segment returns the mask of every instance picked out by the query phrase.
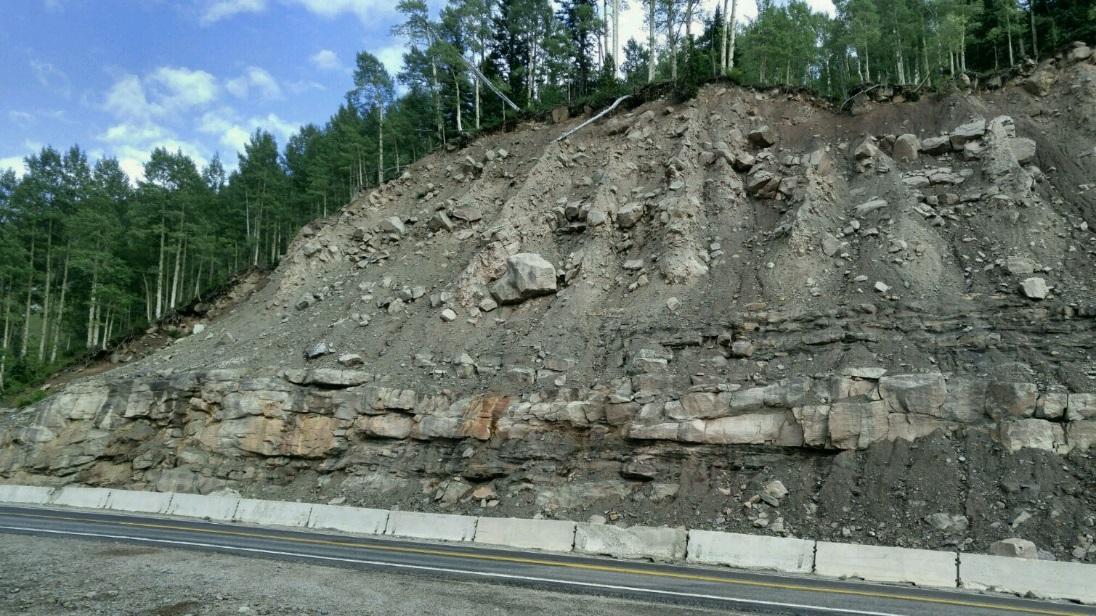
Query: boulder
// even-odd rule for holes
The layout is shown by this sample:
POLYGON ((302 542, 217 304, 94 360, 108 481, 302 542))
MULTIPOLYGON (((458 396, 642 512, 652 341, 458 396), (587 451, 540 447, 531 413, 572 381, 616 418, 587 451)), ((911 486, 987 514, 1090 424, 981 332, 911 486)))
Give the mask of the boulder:
POLYGON ((361 355, 357 354, 347 353, 339 356, 337 360, 341 365, 348 367, 355 367, 364 365, 364 360, 361 355))
POLYGON ((1067 60, 1071 62, 1080 62, 1089 58, 1092 54, 1092 49, 1085 44, 1080 42, 1076 42, 1066 55, 1067 60))
POLYGON ((772 480, 763 486, 760 496, 761 500, 774 507, 778 507, 789 492, 785 485, 779 480, 772 480))
POLYGON ((987 125, 984 118, 978 118, 978 119, 968 122, 957 127, 952 131, 949 136, 952 149, 956 151, 961 151, 967 143, 979 139, 986 133, 987 125))
POLYGON ((920 145, 920 151, 928 154, 935 155, 943 154, 947 152, 951 149, 950 144, 950 138, 947 136, 938 136, 925 139, 920 145))
POLYGON ((746 189, 749 194, 762 198, 774 196, 779 187, 781 178, 770 172, 762 169, 754 169, 746 179, 746 189))
POLYGON ((1034 299, 1041 300, 1046 298, 1049 293, 1049 289, 1044 278, 1038 277, 1029 277, 1021 282, 1021 289, 1024 296, 1030 299, 1034 299))
POLYGON ((1032 542, 1028 540, 1017 538, 1008 538, 992 543, 989 547, 989 553, 993 555, 1000 556, 1033 559, 1038 559, 1038 550, 1036 545, 1032 542))
POLYGON ((772 128, 767 125, 758 128, 752 131, 748 135, 748 139, 752 145, 764 148, 771 146, 776 143, 776 135, 772 128))
POLYGON ((1036 149, 1036 142, 1030 138, 1018 137, 1013 137, 1008 139, 1007 144, 1013 155, 1019 164, 1023 165, 1031 162, 1035 159, 1036 149))
POLYGON ((860 162, 866 162, 875 159, 881 158, 885 154, 876 146, 874 138, 866 137, 853 150, 854 159, 860 162))
POLYGON ((556 273, 554 266, 537 253, 520 253, 507 258, 507 273, 492 285, 491 292, 495 300, 502 305, 518 303, 532 297, 556 293, 557 288, 556 273))
POLYGON ((1015 256, 1011 256, 1006 259, 1006 268, 1012 275, 1029 275, 1035 272, 1035 262, 1028 258, 1015 256))
POLYGON ((467 222, 475 222, 481 220, 482 216, 482 212, 476 207, 469 205, 463 205, 452 208, 449 213, 453 218, 467 222))
POLYGON ((616 222, 619 227, 623 229, 627 229, 632 227, 642 219, 645 213, 645 209, 642 203, 629 203, 622 207, 616 214, 616 222))
POLYGON ((876 211, 888 207, 888 202, 883 199, 877 198, 860 204, 855 207, 855 214, 858 218, 862 218, 876 211))
POLYGON ((893 148, 893 158, 898 161, 903 162, 912 162, 918 159, 921 146, 920 141, 917 136, 910 134, 903 134, 896 139, 893 148))
POLYGON ((1041 68, 1033 73, 1031 76, 1022 82, 1022 87, 1034 96, 1045 96, 1049 94, 1051 89, 1057 81, 1056 71, 1049 68, 1041 68))
POLYGON ((380 225, 381 230, 387 233, 398 235, 402 235, 407 232, 403 221, 399 218, 394 216, 393 217, 389 217, 383 220, 380 225))
POLYGON ((445 212, 441 211, 435 213, 428 223, 429 228, 433 231, 452 231, 454 228, 454 224, 445 212))
POLYGON ((318 358, 333 352, 329 345, 325 342, 319 342, 306 347, 304 354, 305 359, 310 360, 318 358))
POLYGON ((966 516, 959 514, 949 514, 940 512, 928 515, 925 519, 932 527, 940 531, 950 533, 961 533, 967 530, 969 526, 969 520, 966 516))

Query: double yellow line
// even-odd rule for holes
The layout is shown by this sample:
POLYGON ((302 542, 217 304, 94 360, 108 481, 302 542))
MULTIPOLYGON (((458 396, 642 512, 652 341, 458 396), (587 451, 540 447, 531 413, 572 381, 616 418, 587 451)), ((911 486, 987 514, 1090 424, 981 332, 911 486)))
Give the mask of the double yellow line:
MULTIPOLYGON (((426 547, 412 547, 387 544, 383 541, 367 543, 277 535, 239 530, 225 530, 143 522, 109 521, 71 516, 23 513, 7 513, 14 516, 176 531, 200 534, 269 540, 307 545, 320 545, 471 560, 531 565, 629 575, 643 576, 803 592, 810 592, 912 602, 948 606, 974 608, 1051 616, 1084 616, 1085 612, 1032 607, 949 598, 921 596, 891 592, 808 585, 789 582, 776 582, 615 565, 565 561, 469 552, 426 547)), ((230 549, 234 546, 222 546, 230 549)))

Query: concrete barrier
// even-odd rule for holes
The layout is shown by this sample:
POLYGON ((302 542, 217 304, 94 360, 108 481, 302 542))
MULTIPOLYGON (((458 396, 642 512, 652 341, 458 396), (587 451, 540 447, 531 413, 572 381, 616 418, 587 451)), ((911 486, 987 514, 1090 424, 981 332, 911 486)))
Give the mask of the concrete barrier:
POLYGON ((713 565, 725 565, 738 568, 771 570, 796 573, 809 573, 813 570, 815 542, 810 540, 696 530, 689 530, 688 535, 687 562, 713 565))
POLYGON ((111 490, 103 488, 93 488, 73 486, 65 486, 53 494, 50 504, 54 505, 93 509, 105 509, 111 490))
POLYGON ((680 560, 685 557, 687 537, 685 529, 635 526, 626 528, 609 525, 579 523, 576 528, 574 551, 580 553, 630 559, 649 559, 655 561, 669 561, 680 560))
POLYGON ((0 503, 39 505, 44 505, 48 504, 53 493, 54 489, 40 486, 0 485, 0 503))
POLYGON ((1068 599, 1096 605, 1096 566, 1079 563, 1038 560, 964 553, 959 555, 959 572, 960 584, 963 588, 1025 594, 1030 593, 1038 597, 1068 599))
POLYGON ((258 499, 241 499, 235 512, 233 520, 242 523, 261 525, 270 525, 292 527, 305 527, 310 517, 312 505, 308 503, 256 500, 258 499))
POLYGON ((174 492, 167 514, 181 516, 207 519, 217 521, 231 521, 241 499, 237 497, 227 496, 201 495, 174 492))
POLYGON ((106 507, 111 510, 139 513, 151 513, 162 514, 168 511, 173 494, 169 492, 155 492, 120 490, 112 489, 106 507))
POLYGON ((411 538, 451 541, 471 541, 475 534, 477 518, 468 516, 444 514, 435 514, 400 511, 392 511, 389 516, 385 531, 386 535, 411 538))
POLYGON ((519 548, 561 552, 572 552, 575 537, 576 523, 570 521, 480 517, 477 526, 474 542, 519 548))
POLYGON ((312 506, 307 524, 308 528, 323 530, 334 530, 358 534, 384 534, 388 521, 389 511, 385 510, 316 504, 312 506))
POLYGON ((819 541, 816 548, 815 561, 815 572, 822 576, 858 578, 872 581, 906 583, 929 587, 957 587, 957 553, 904 548, 835 543, 819 541))

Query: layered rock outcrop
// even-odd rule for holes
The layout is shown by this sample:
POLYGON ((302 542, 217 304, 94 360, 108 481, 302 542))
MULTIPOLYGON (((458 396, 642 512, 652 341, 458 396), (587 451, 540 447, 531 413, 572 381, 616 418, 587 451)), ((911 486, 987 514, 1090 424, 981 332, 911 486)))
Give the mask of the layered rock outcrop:
POLYGON ((601 438, 713 445, 760 445, 797 448, 862 449, 882 440, 915 440, 937 431, 972 429, 989 433, 1011 452, 1027 447, 1062 453, 1090 448, 1096 439, 1096 393, 1042 391, 1036 384, 988 381, 939 373, 889 375, 881 368, 847 369, 844 374, 789 378, 764 386, 718 384, 695 386, 675 395, 659 388, 659 374, 643 373, 586 389, 550 388, 519 394, 490 392, 460 397, 446 391, 418 391, 390 386, 365 371, 327 369, 286 371, 282 377, 252 377, 240 371, 223 370, 122 381, 78 384, 19 413, 19 421, 0 432, 0 477, 40 476, 43 481, 75 476, 88 483, 140 483, 165 487, 190 471, 231 483, 277 466, 309 466, 321 471, 340 459, 379 440, 442 441, 491 441, 500 446, 544 437, 548 433, 597 435, 601 438))

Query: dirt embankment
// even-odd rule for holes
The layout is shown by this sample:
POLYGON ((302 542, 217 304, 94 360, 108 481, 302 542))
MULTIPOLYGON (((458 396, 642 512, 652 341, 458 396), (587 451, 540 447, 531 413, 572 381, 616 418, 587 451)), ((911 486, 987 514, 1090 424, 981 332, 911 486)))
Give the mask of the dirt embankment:
POLYGON ((1095 560, 1092 444, 1096 441, 1096 124, 1096 62, 1090 56, 1045 63, 1024 81, 990 92, 861 105, 855 118, 804 96, 710 86, 686 105, 655 101, 555 142, 566 126, 537 124, 479 140, 461 151, 434 154, 332 218, 304 230, 270 281, 197 331, 144 358, 67 387, 48 401, 0 416, 0 476, 6 481, 134 486, 205 492, 227 488, 253 495, 429 509, 664 524, 975 550, 1007 535, 1027 537, 1058 558, 1095 560), (778 499, 764 489, 775 479, 789 491, 778 499))

